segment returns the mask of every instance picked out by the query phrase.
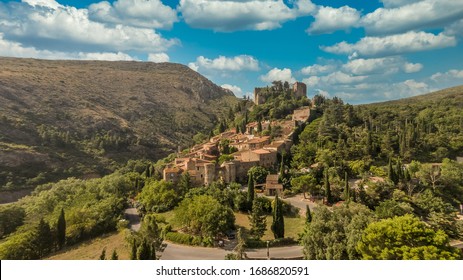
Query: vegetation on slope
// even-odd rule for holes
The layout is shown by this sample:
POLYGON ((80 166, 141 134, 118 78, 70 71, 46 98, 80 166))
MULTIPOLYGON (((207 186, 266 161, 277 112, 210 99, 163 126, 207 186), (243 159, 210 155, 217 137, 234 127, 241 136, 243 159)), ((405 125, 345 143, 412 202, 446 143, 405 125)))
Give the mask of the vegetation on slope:
POLYGON ((54 61, 8 58, 0 58, 0 139, 0 187, 10 188, 36 185, 71 176, 98 176, 110 173, 130 159, 146 159, 157 160, 176 150, 180 146, 186 147, 192 143, 192 136, 199 132, 209 133, 220 118, 224 119, 224 112, 235 106, 237 100, 232 93, 217 86, 196 72, 183 65, 166 63, 75 61, 54 61))

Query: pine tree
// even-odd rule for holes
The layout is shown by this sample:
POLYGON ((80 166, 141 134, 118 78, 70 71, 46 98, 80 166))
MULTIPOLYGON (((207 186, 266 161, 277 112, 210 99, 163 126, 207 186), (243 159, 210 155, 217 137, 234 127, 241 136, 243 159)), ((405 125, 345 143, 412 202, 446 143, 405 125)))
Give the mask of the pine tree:
POLYGON ((265 212, 264 214, 262 203, 258 199, 254 199, 252 206, 252 210, 251 214, 248 218, 250 223, 251 228, 250 230, 250 234, 259 239, 264 235, 267 225, 265 212))
POLYGON ((282 238, 284 238, 284 220, 282 208, 282 203, 277 194, 275 197, 274 203, 273 216, 273 220, 272 224, 271 229, 274 234, 275 239, 282 238))
POLYGON ((106 248, 103 248, 103 249, 99 257, 99 260, 105 260, 106 258, 106 248))
POLYGON ((312 219, 312 216, 311 211, 309 205, 306 205, 306 223, 311 223, 312 219))
POLYGON ((332 203, 331 187, 330 186, 329 178, 327 170, 325 170, 324 174, 325 176, 324 181, 325 195, 327 203, 330 204, 332 203))
POLYGON ((250 173, 248 179, 248 190, 247 197, 248 209, 251 209, 253 204, 255 194, 254 185, 254 181, 252 173, 250 173))
POLYGON ((118 260, 118 255, 116 249, 114 249, 111 255, 111 260, 118 260))
POLYGON ((57 223, 57 236, 58 248, 61 249, 62 249, 65 243, 66 239, 66 223, 64 210, 62 207, 57 223))

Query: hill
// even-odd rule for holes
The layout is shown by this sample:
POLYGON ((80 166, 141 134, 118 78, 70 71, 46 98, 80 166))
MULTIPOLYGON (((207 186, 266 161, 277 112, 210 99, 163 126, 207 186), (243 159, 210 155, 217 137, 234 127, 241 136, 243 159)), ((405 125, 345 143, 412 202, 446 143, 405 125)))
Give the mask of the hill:
POLYGON ((395 105, 415 105, 415 106, 419 104, 428 105, 431 103, 439 102, 443 100, 447 100, 447 102, 450 102, 455 105, 463 106, 463 85, 449 88, 426 94, 416 96, 407 98, 389 101, 377 103, 374 103, 366 105, 361 105, 359 106, 376 107, 395 105))
POLYGON ((221 115, 237 103, 237 98, 229 91, 218 86, 184 65, 168 63, 81 61, 58 61, 11 58, 0 58, 0 163, 0 185, 9 188, 17 186, 30 186, 70 176, 97 176, 111 172, 114 168, 130 159, 146 159, 157 160, 176 150, 178 146, 187 147, 192 143, 192 136, 199 132, 208 134, 214 127, 221 115))

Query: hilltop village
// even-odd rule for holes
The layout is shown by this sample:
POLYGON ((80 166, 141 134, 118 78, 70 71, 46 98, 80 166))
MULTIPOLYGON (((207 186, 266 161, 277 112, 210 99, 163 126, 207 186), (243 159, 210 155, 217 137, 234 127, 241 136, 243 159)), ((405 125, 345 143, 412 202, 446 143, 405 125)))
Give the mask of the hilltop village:
MULTIPOLYGON (((239 132, 235 129, 231 129, 213 137, 206 143, 193 146, 186 155, 179 156, 163 170, 163 179, 176 184, 184 172, 188 172, 192 181, 198 184, 207 186, 215 181, 220 180, 225 183, 242 182, 246 179, 248 170, 254 166, 262 166, 269 170, 276 170, 279 163, 278 158, 285 153, 289 153, 292 143, 292 134, 297 125, 309 120, 311 112, 311 107, 307 106, 294 110, 290 120, 254 122, 247 124, 244 133, 239 132), (226 150, 234 152, 222 163, 219 159, 224 146, 226 150), (276 137, 262 135, 262 131, 273 129, 281 131, 276 137)), ((270 174, 267 179, 267 183, 263 186, 265 194, 270 195, 281 194, 283 186, 275 181, 276 174, 270 174)), ((266 87, 254 89, 254 104, 259 105, 265 103, 266 97, 270 90, 266 87)), ((291 89, 294 97, 306 96, 307 88, 304 83, 296 82, 291 89)))

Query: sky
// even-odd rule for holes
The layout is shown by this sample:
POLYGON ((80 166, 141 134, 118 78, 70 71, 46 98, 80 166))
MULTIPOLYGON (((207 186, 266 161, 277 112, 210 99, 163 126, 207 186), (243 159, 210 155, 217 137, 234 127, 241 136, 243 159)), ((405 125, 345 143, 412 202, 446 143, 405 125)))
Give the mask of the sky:
POLYGON ((69 0, 36 0, 6 1, 0 0, 0 56, 27 57, 47 59, 126 60, 181 63, 200 73, 218 85, 231 90, 238 96, 251 96, 254 88, 268 85, 275 80, 292 82, 301 81, 307 84, 309 98, 316 94, 332 97, 336 96, 351 104, 358 104, 403 98, 463 84, 463 0, 265 0, 119 0, 115 1, 69 0))

